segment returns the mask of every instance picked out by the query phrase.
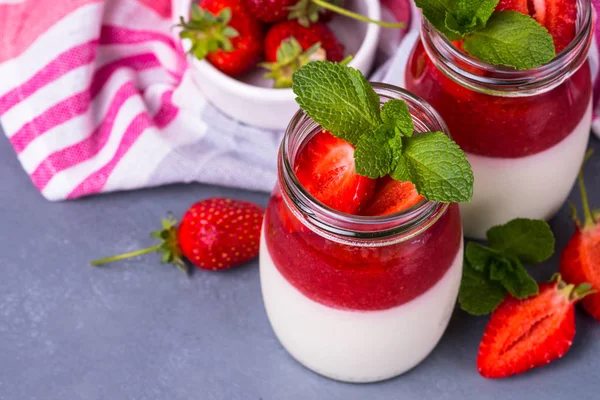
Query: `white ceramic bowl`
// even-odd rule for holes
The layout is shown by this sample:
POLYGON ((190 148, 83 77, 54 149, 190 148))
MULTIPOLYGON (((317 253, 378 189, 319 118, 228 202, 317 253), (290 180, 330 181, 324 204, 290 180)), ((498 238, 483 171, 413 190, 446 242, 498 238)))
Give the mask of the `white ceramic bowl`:
MULTIPOLYGON (((193 80, 211 103, 217 107, 225 114, 243 123, 267 129, 284 130, 298 108, 292 89, 273 89, 271 80, 261 78, 265 71, 259 68, 240 78, 232 78, 219 71, 208 62, 188 55, 189 62, 191 63, 193 80)), ((349 65, 360 70, 365 74, 369 73, 373 64, 381 27, 337 15, 329 25, 346 48, 346 53, 354 56, 349 65)), ((376 20, 381 20, 381 11, 379 0, 346 0, 345 5, 348 9, 376 20)), ((173 14, 178 24, 180 15, 188 16, 191 0, 173 0, 173 14)), ((182 43, 185 51, 191 47, 187 39, 182 43)))

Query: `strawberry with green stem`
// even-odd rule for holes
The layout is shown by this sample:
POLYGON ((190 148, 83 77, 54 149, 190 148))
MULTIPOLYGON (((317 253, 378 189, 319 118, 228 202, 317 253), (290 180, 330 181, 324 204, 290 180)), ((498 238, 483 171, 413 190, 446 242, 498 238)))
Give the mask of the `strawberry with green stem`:
POLYGON ((295 20, 304 26, 308 27, 309 25, 318 21, 325 22, 331 18, 332 14, 338 14, 365 22, 373 23, 386 28, 401 28, 406 25, 403 23, 391 23, 373 20, 367 17, 348 10, 342 7, 342 1, 338 0, 245 0, 247 7, 254 16, 262 21, 271 23, 281 21, 286 19, 295 20))
POLYGON ((192 45, 189 52, 199 59, 206 59, 218 69, 230 76, 236 76, 247 72, 256 66, 262 55, 262 42, 263 36, 261 23, 245 10, 241 0, 203 0, 196 4, 192 5, 190 18, 188 22, 182 17, 178 27, 181 28, 180 37, 191 41, 192 45))
POLYGON ((162 263, 170 263, 187 273, 189 272, 185 259, 198 268, 210 270, 221 270, 230 268, 248 261, 258 256, 260 231, 264 212, 262 208, 252 203, 236 200, 217 198, 212 198, 197 203, 191 206, 184 215, 180 224, 170 216, 162 221, 162 229, 150 234, 154 238, 161 241, 157 244, 147 248, 98 260, 92 262, 91 266, 97 266, 154 252, 162 253, 162 263))
MULTIPOLYGON (((572 215, 576 225, 576 232, 568 243, 562 254, 560 264, 560 271, 563 276, 571 282, 575 283, 590 282, 594 289, 600 290, 600 211, 592 211, 589 204, 585 186, 582 166, 578 179, 579 187, 583 204, 584 218, 583 222, 577 217, 577 213, 573 205, 572 208, 572 215)), ((584 309, 597 320, 600 321, 600 294, 595 294, 587 297, 582 302, 584 309)), ((587 154, 585 160, 589 159, 592 153, 591 149, 587 154)))
POLYGON ((332 30, 322 23, 315 23, 306 28, 295 21, 283 21, 272 26, 267 33, 265 39, 265 58, 267 62, 260 65, 269 71, 264 78, 275 80, 274 87, 279 88, 292 87, 292 74, 310 61, 325 60, 336 62, 341 62, 344 57, 344 46, 340 43, 332 30))
POLYGON ((576 332, 574 304, 594 293, 588 284, 575 285, 564 282, 559 274, 556 274, 549 283, 541 284, 537 295, 520 300, 510 295, 495 309, 486 328, 481 342, 477 359, 477 367, 481 375, 487 378, 501 378, 525 372, 533 368, 545 365, 567 353, 571 346, 576 332))

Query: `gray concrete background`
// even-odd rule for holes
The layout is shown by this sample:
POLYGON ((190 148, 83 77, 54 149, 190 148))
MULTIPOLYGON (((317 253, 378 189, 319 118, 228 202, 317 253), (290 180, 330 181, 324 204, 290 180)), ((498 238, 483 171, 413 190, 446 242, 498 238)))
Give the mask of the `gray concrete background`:
MULTIPOLYGON (((49 203, 42 198, 23 172, 4 135, 0 136, 0 400, 142 399, 159 400, 200 399, 252 400, 368 399, 566 399, 597 400, 600 389, 600 324, 581 312, 577 316, 577 335, 571 351, 561 360, 518 377, 492 382, 478 376, 474 359, 487 318, 474 318, 456 310, 446 335, 431 356, 417 368, 399 378, 377 384, 359 385, 338 383, 318 376, 300 366, 282 349, 271 331, 261 300, 257 262, 223 273, 196 271, 189 280, 173 267, 161 265, 154 254, 98 269, 86 265, 92 259, 151 245, 148 233, 159 225, 159 219, 169 210, 180 216, 191 203, 212 196, 227 196, 266 204, 267 195, 193 184, 98 196, 73 202, 49 203)), ((566 205, 551 223, 557 238, 557 249, 561 250, 573 231, 566 205)), ((600 153, 585 168, 592 203, 600 206, 600 153)), ((547 279, 557 268, 557 256, 533 270, 538 279, 547 279)), ((592 138, 592 146, 600 150, 600 141, 592 138)), ((570 199, 580 205, 579 197, 575 192, 570 199)))

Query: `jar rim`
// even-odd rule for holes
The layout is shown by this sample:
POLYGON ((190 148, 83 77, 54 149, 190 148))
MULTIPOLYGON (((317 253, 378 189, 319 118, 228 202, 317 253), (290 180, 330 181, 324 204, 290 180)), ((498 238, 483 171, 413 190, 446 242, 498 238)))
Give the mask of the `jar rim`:
POLYGON ((425 50, 438 69, 454 81, 472 90, 487 94, 511 97, 523 97, 543 93, 551 90, 559 85, 575 73, 583 65, 586 60, 593 36, 593 14, 590 0, 578 0, 577 15, 577 29, 576 36, 567 47, 548 63, 532 69, 520 70, 510 67, 486 63, 460 50, 444 35, 438 31, 423 17, 421 27, 421 37, 425 50))
MULTIPOLYGON (((303 224, 316 233, 331 240, 349 245, 379 246, 391 244, 406 240, 417 235, 427 229, 437 221, 449 207, 449 203, 441 203, 424 199, 410 208, 397 213, 381 216, 363 216, 344 213, 327 206, 310 194, 297 179, 293 164, 297 153, 312 136, 320 129, 320 125, 311 119, 301 108, 291 120, 285 132, 280 148, 278 160, 279 179, 281 194, 286 205, 303 224)), ((372 82, 371 85, 380 97, 381 104, 390 99, 400 99, 405 101, 413 118, 416 132, 439 131, 448 135, 449 131, 445 123, 436 110, 421 98, 398 87, 383 83, 372 82)))

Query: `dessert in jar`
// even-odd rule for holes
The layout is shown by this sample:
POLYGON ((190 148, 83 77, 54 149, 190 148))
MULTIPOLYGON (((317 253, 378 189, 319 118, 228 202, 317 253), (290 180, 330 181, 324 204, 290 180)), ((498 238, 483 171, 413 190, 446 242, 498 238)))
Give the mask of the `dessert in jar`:
MULTIPOLYGON (((458 204, 428 201, 417 193, 413 184, 388 178, 372 179, 354 174, 353 146, 333 136, 301 110, 292 120, 285 134, 278 158, 278 180, 267 208, 261 237, 260 272, 263 297, 269 320, 280 342, 295 359, 308 368, 327 377, 348 382, 373 382, 397 376, 417 365, 434 349, 446 328, 455 305, 462 273, 463 239, 458 204), (340 182, 337 188, 327 185, 335 178, 340 182)), ((434 110, 420 99, 392 86, 372 84, 382 104, 391 99, 401 99, 407 103, 415 125, 415 132, 447 131, 445 124, 434 110)))
POLYGON ((522 70, 483 62, 463 51, 460 40, 452 42, 423 17, 421 35, 412 52, 406 74, 406 88, 422 97, 437 110, 448 125, 452 137, 467 154, 475 176, 473 201, 460 205, 466 237, 483 238, 488 229, 517 217, 549 219, 556 213, 565 201, 574 183, 587 146, 592 118, 592 81, 587 56, 592 37, 592 13, 590 0, 542 0, 531 3, 528 9, 526 0, 511 1, 501 1, 496 10, 513 10, 531 14, 552 34, 557 56, 549 62, 536 68, 522 70))

